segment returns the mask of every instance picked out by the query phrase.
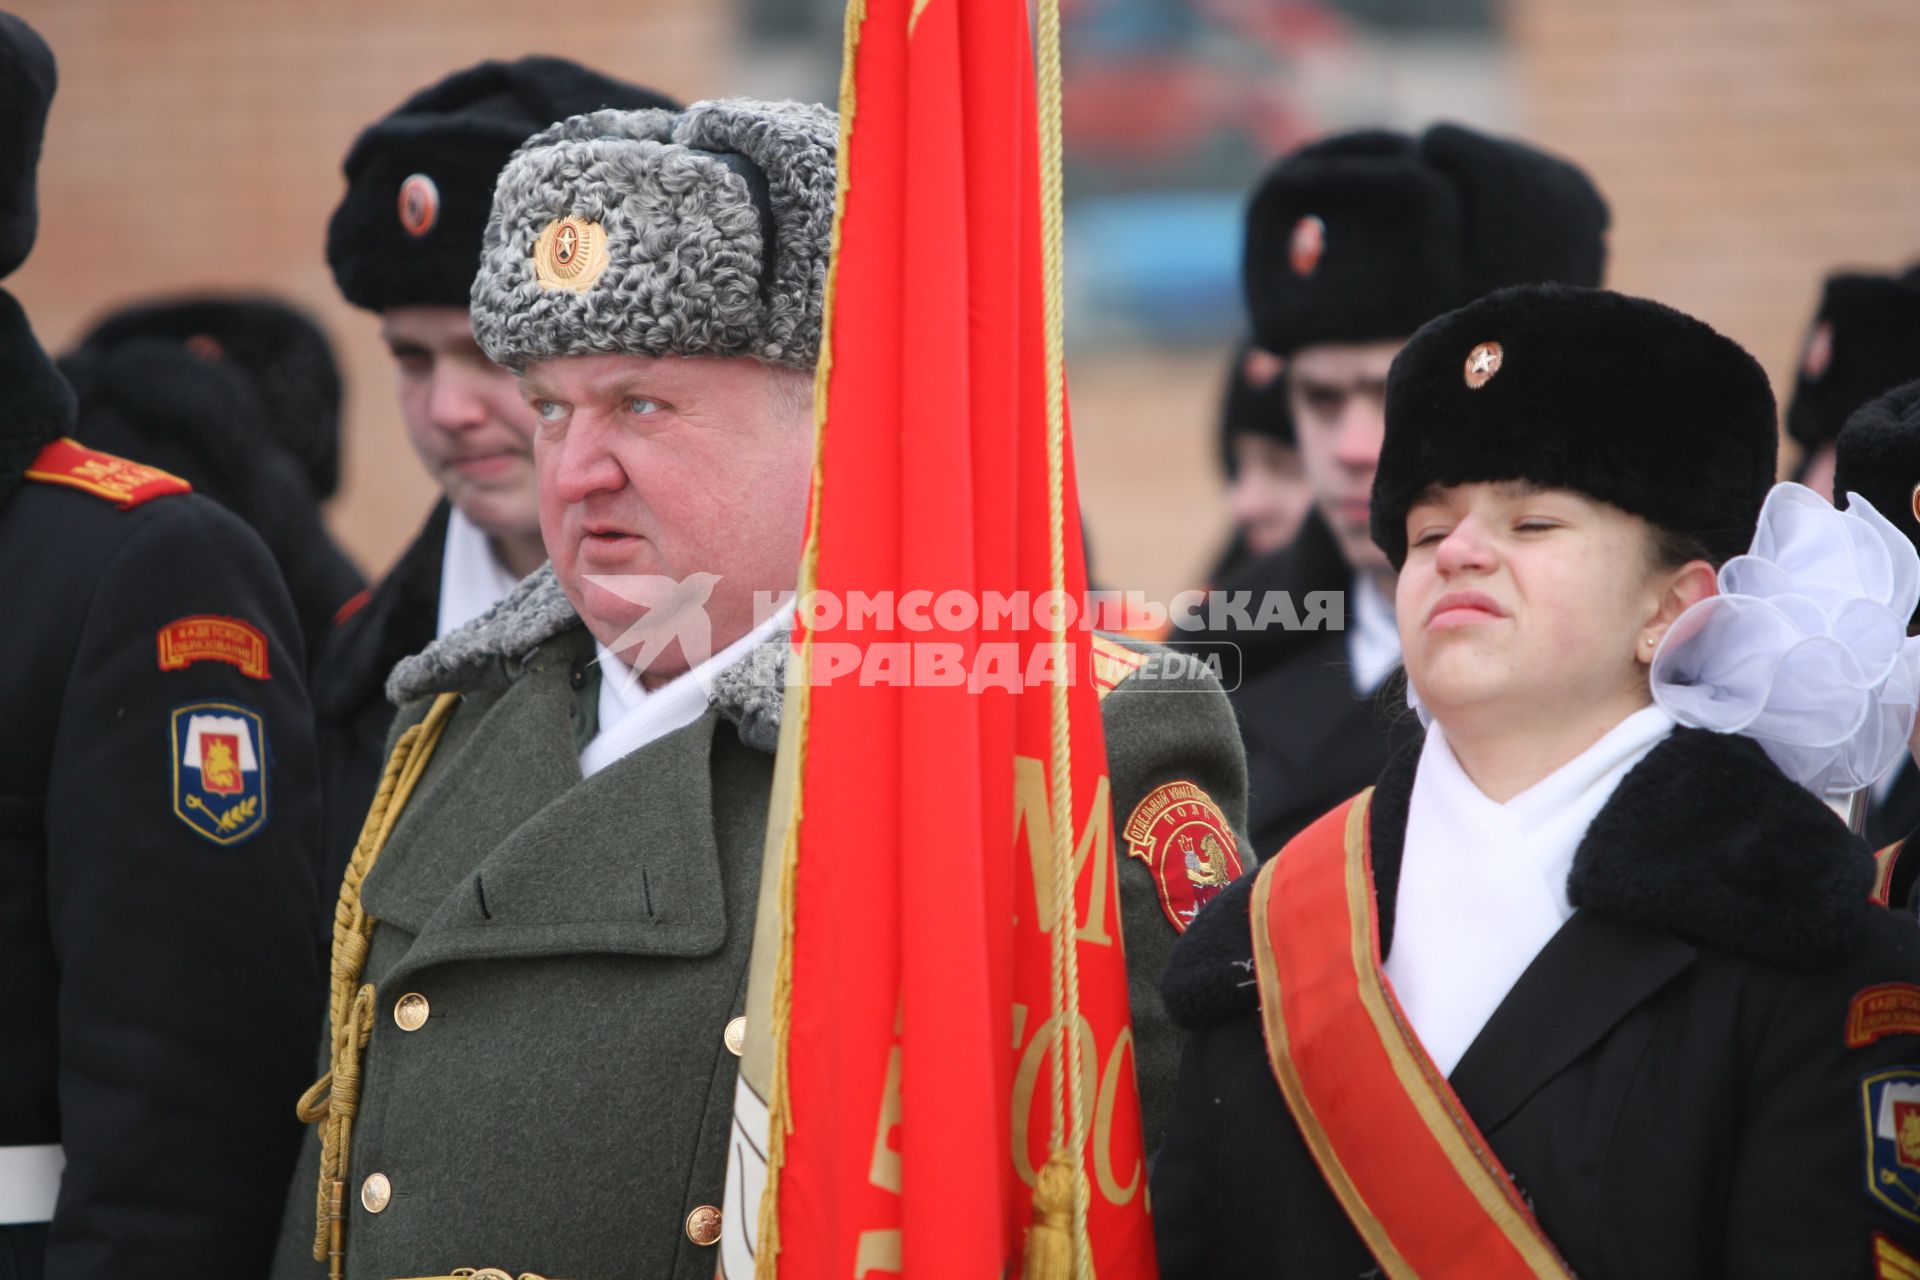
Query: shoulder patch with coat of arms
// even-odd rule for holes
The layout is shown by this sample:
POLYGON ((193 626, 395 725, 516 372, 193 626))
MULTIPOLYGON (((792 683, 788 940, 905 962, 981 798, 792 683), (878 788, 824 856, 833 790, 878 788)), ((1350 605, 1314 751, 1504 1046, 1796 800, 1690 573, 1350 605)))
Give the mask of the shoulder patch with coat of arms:
POLYGON ((264 828, 268 817, 267 754, 263 716, 251 708, 231 702, 201 702, 178 707, 171 713, 170 751, 174 815, 203 838, 222 846, 242 843, 264 828))
POLYGON ((1199 909, 1244 873, 1234 833, 1224 814, 1202 787, 1191 781, 1171 781, 1154 788, 1136 805, 1123 827, 1127 855, 1144 861, 1153 876, 1165 916, 1177 933, 1187 930, 1199 909))
POLYGON ((1875 1073, 1864 1078, 1861 1085, 1867 1153, 1866 1164, 1867 1190, 1874 1199, 1908 1222, 1920 1223, 1920 1069, 1902 1068, 1875 1073))

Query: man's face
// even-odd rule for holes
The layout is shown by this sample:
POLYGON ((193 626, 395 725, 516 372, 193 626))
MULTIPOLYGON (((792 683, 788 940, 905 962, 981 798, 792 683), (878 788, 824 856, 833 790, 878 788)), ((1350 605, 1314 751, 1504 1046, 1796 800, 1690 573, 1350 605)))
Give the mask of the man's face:
POLYGON ((1369 528, 1371 490, 1384 436, 1384 397, 1388 370, 1403 341, 1391 340, 1356 344, 1320 344, 1301 349, 1290 358, 1287 369, 1289 404, 1295 420, 1298 444, 1317 507, 1330 526, 1349 564, 1360 571, 1385 568, 1385 555, 1372 543, 1369 528))
MULTIPOLYGON (((703 609, 713 652, 753 629, 753 595, 792 592, 796 582, 812 463, 811 376, 745 359, 590 355, 533 362, 521 378, 521 393, 538 419, 534 445, 542 536, 560 584, 596 639, 631 662, 642 657, 648 675, 667 678, 709 655, 684 652, 678 643, 650 655, 633 635, 637 623, 660 634, 653 610, 694 603, 703 609), (698 575, 714 575, 710 591, 668 598, 634 582, 643 578, 684 583, 698 575)), ((668 631, 690 634, 678 621, 668 631)))
POLYGON ((466 308, 434 305, 391 308, 382 314, 382 334, 396 362, 398 399, 409 440, 431 476, 453 504, 490 538, 531 538, 539 529, 532 442, 535 418, 519 394, 513 375, 490 361, 476 343, 466 308))
POLYGON ((1250 553, 1263 556, 1288 544, 1297 532, 1314 500, 1298 450, 1268 436, 1242 432, 1231 439, 1236 474, 1228 492, 1228 507, 1250 553))

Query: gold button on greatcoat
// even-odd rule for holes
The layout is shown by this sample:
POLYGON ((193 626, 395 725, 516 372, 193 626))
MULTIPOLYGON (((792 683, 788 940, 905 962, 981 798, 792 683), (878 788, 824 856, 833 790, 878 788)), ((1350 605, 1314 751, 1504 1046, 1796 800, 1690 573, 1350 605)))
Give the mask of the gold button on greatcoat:
POLYGON ((736 1057, 741 1056, 744 1050, 746 1027, 746 1020, 744 1016, 736 1016, 728 1022, 722 1035, 726 1048, 736 1057))
POLYGON ((721 1237, 722 1213, 716 1206, 702 1205, 690 1212, 686 1219, 685 1226, 686 1235, 696 1245, 704 1247, 716 1244, 721 1237))
POLYGON ((392 1189, 390 1181, 385 1174, 375 1172, 364 1180, 361 1191, 361 1202, 368 1212, 378 1214, 388 1207, 392 1198, 392 1189))
POLYGON ((426 1024, 430 1011, 429 1001, 424 995, 417 993, 407 993, 397 1001, 394 1010, 394 1021, 402 1031, 409 1032, 417 1031, 426 1024))

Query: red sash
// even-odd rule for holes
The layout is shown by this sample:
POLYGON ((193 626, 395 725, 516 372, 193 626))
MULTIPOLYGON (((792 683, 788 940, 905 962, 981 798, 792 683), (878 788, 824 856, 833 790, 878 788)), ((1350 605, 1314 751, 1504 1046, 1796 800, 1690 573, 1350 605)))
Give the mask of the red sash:
POLYGON ((1251 916, 1260 1004, 1271 1067, 1285 1099, 1324 1177, 1381 1267, 1391 1280, 1571 1280, 1571 1275, 1476 1125, 1409 1027, 1383 974, 1368 839, 1371 788, 1313 823, 1261 869, 1252 894, 1251 916))

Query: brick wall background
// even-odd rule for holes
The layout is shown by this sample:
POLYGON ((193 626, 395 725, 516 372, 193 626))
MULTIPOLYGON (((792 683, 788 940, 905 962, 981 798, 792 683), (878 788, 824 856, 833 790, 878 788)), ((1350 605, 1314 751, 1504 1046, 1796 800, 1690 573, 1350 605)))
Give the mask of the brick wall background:
POLYGON ((725 79, 732 25, 727 0, 626 0, 587 8, 507 0, 324 0, 0 0, 39 30, 56 52, 61 74, 41 169, 41 236, 26 266, 9 281, 49 350, 61 351, 107 310, 132 299, 175 291, 268 289, 306 307, 333 336, 347 382, 345 475, 328 519, 345 547, 372 574, 385 569, 423 518, 435 492, 404 440, 393 398, 391 364, 373 317, 341 301, 323 256, 326 222, 343 189, 340 164, 358 131, 426 83, 488 57, 548 52, 603 66, 678 96, 702 96, 725 79))
MULTIPOLYGON (((189 289, 272 289, 311 309, 336 339, 348 379, 346 484, 329 516, 344 544, 372 572, 385 568, 432 496, 400 433, 374 320, 340 303, 321 255, 325 221, 340 192, 339 163, 357 130, 434 77, 483 57, 546 51, 576 57, 686 97, 787 91, 811 73, 745 57, 730 0, 624 0, 583 9, 505 0, 327 0, 8 0, 54 47, 63 67, 42 174, 43 235, 32 259, 7 285, 23 300, 49 348, 62 349, 99 313, 133 298, 189 289)), ((1587 164, 1613 202, 1614 285, 1692 310, 1749 346, 1786 390, 1822 274, 1841 263, 1887 268, 1920 255, 1920 3, 1886 0, 1508 0, 1500 92, 1467 92, 1441 53, 1395 63, 1389 123, 1411 128, 1438 114, 1528 135, 1587 164)), ((1071 368, 1084 497, 1099 572, 1107 583, 1168 595, 1198 574, 1224 529, 1214 465, 1214 413, 1224 351, 1077 351, 1071 368)))

